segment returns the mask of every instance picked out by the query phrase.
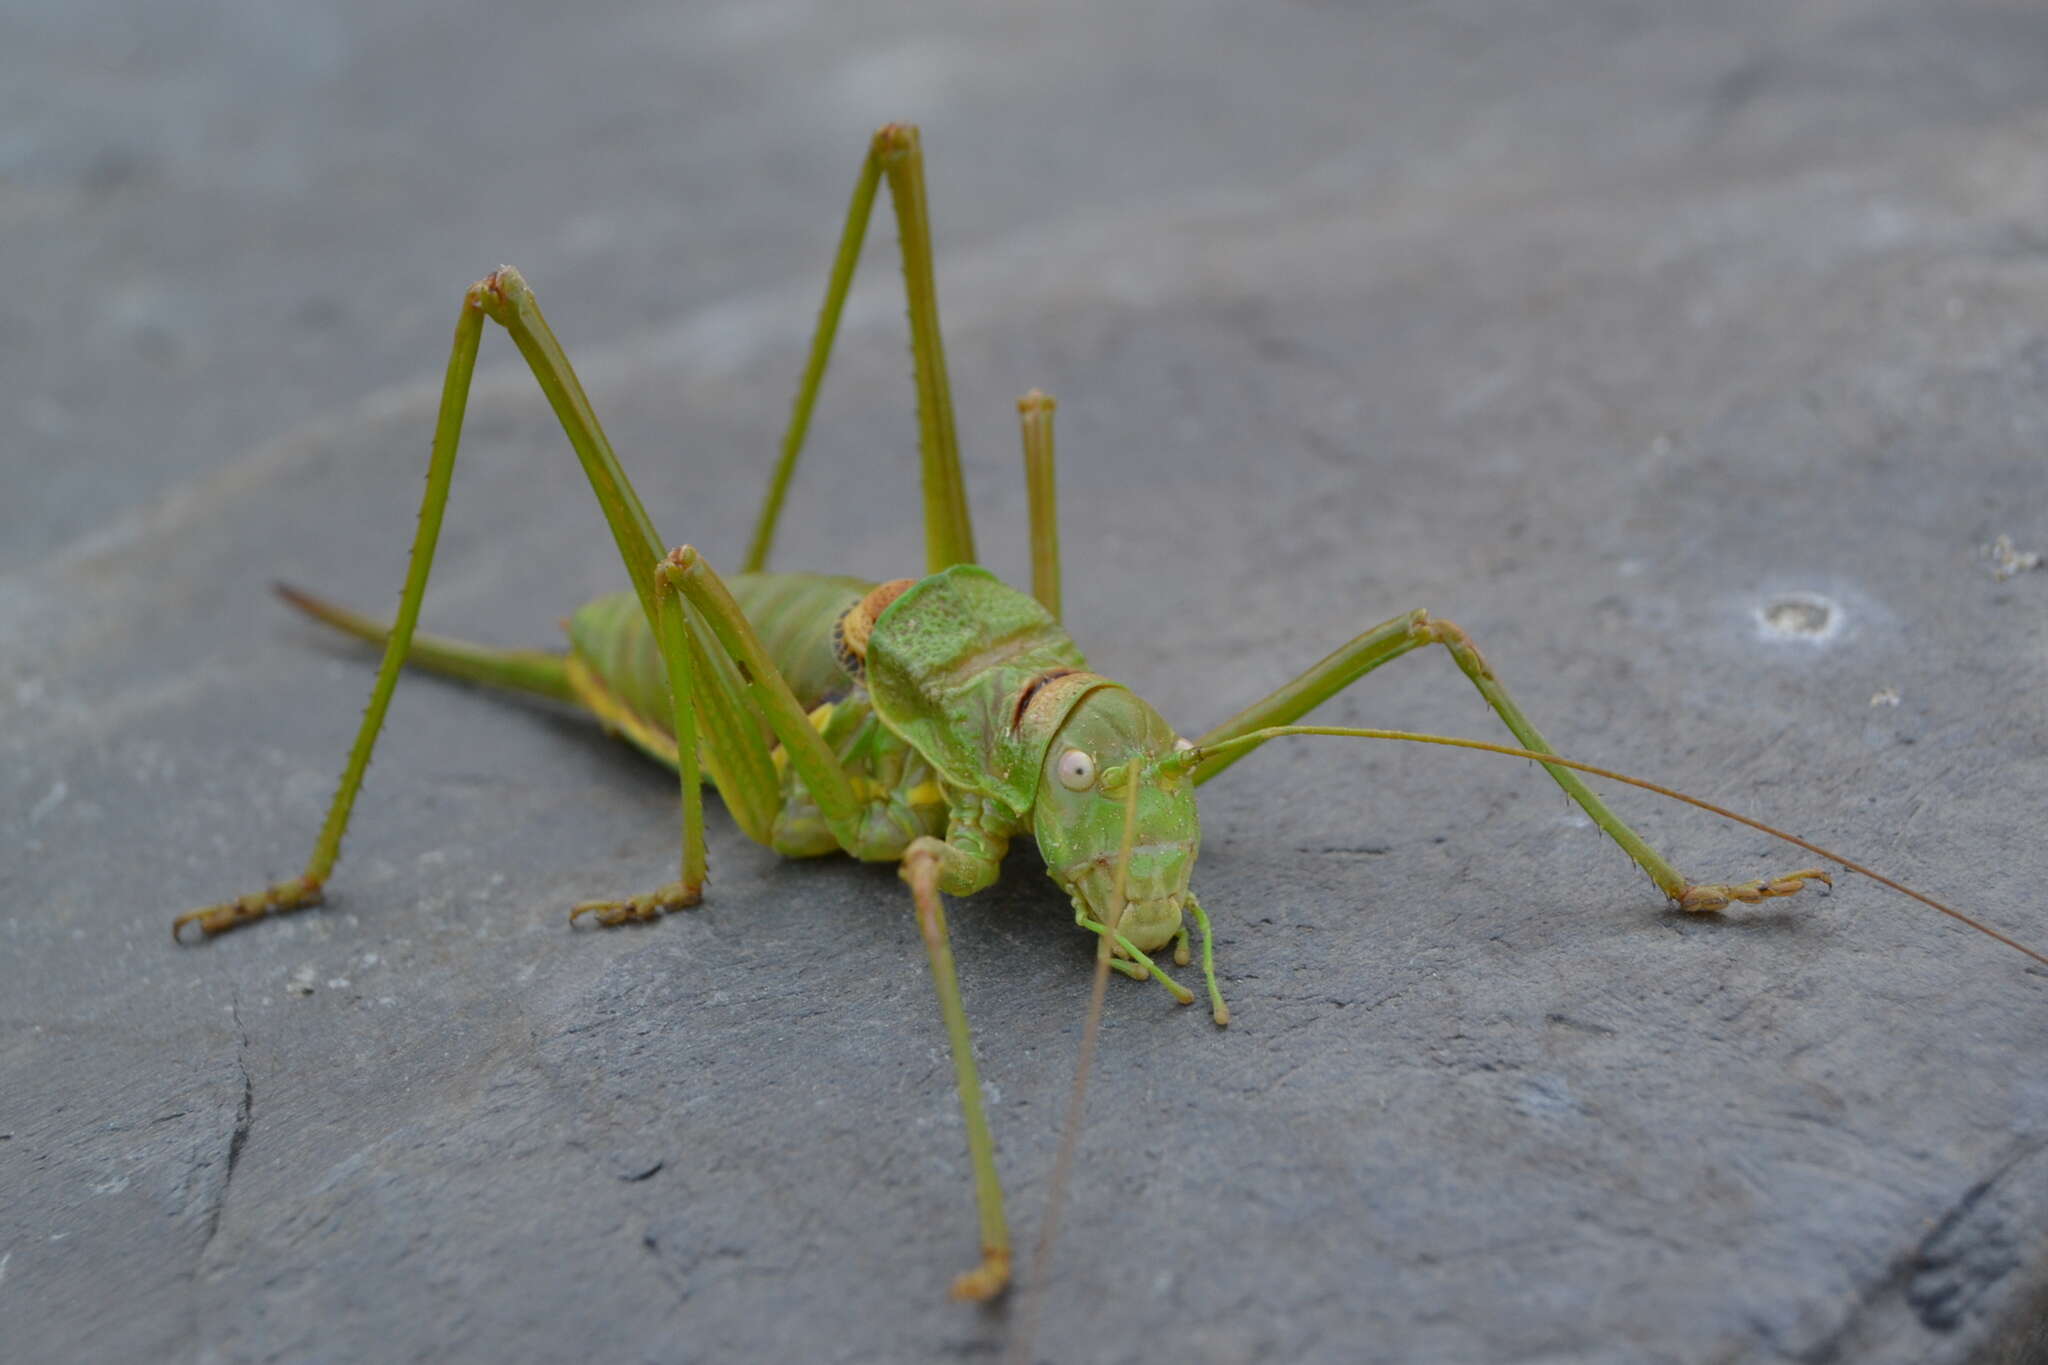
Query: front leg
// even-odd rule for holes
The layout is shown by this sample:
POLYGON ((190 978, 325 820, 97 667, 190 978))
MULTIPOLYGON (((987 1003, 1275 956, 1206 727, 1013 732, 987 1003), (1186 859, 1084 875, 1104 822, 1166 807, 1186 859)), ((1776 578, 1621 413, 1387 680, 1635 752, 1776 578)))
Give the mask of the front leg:
POLYGON ((899 872, 912 891, 919 931, 925 946, 951 1050, 975 1182, 982 1241, 982 1264, 956 1277, 951 1291, 957 1299, 990 1300, 1008 1287, 1012 1256, 992 1138, 984 1109, 970 1030, 959 992, 940 891, 965 895, 994 883, 1009 837, 999 824, 992 829, 980 822, 983 810, 970 798, 956 809, 945 841, 927 836, 913 841, 903 858, 899 872))
MULTIPOLYGON (((881 725, 864 690, 857 688, 838 700, 824 702, 810 712, 810 720, 855 778, 855 789, 864 806, 854 844, 842 850, 862 862, 899 862, 915 838, 945 833, 949 806, 932 766, 904 741, 881 725)), ((819 807, 799 777, 785 772, 784 797, 771 831, 770 846, 784 857, 807 858, 842 851, 819 807)))
POLYGON ((995 883, 1011 841, 1022 829, 1008 813, 978 794, 947 790, 948 818, 944 840, 927 836, 914 840, 904 854, 905 869, 916 859, 930 860, 936 870, 938 889, 952 896, 969 896, 995 883))
MULTIPOLYGON (((1463 628, 1418 609, 1394 618, 1359 635, 1296 678, 1199 737, 1196 748, 1223 750, 1193 767, 1194 782, 1203 783, 1249 753, 1252 747, 1226 744, 1266 728, 1290 724, 1373 669, 1418 648, 1440 644, 1524 748, 1537 754, 1556 754, 1545 738, 1526 718, 1463 628)), ((1576 773, 1559 764, 1545 764, 1546 771, 1599 828, 1608 834, 1678 908, 1697 913, 1716 911, 1736 900, 1748 902, 1795 894, 1809 881, 1831 882, 1825 870, 1813 868, 1742 883, 1693 883, 1607 807, 1576 773)))

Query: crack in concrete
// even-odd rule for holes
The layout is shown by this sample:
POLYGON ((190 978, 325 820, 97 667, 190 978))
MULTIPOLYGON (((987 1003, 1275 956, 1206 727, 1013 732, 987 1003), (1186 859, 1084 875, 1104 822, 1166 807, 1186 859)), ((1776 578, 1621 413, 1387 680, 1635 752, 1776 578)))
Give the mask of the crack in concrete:
POLYGON ((1928 1232, 1897 1258, 1886 1274, 1867 1288, 1842 1323, 1831 1333, 1807 1347, 1784 1352, 1805 1365, 1832 1365, 1865 1334, 1874 1315, 1896 1300, 1904 1304, 1915 1322, 1930 1333, 1947 1334, 1960 1326, 1983 1292, 2020 1265, 2017 1257, 1994 1257, 1991 1266, 1971 1266, 1950 1244, 1992 1192, 2025 1162, 2048 1149, 2048 1139, 2036 1138, 2021 1142, 1982 1179, 1974 1182, 1937 1217, 1928 1232), (1969 1285, 1951 1287, 1948 1293, 1936 1295, 1916 1286, 1917 1279, 1944 1267, 1961 1269, 1965 1279, 1973 1282, 1975 1292, 1965 1292, 1969 1285))
POLYGON ((223 1178, 206 1220, 205 1234, 193 1271, 193 1279, 197 1279, 202 1271, 216 1235, 236 1170, 250 1131, 253 1108, 253 1084, 246 1057, 249 1040, 239 1012, 239 987, 231 986, 230 1012, 237 1034, 236 1066, 242 1081, 241 1093, 230 1137, 223 1178))

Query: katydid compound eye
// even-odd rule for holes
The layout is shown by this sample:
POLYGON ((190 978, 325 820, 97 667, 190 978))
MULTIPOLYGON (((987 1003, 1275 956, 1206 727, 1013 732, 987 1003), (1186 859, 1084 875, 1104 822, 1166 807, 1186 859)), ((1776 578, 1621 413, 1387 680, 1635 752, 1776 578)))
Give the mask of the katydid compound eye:
POLYGON ((1195 746, 1191 741, 1185 738, 1177 738, 1174 747, 1177 752, 1185 752, 1193 750, 1195 746))
POLYGON ((1057 763, 1057 775, 1064 788, 1075 791, 1087 790, 1094 782, 1096 775, 1095 762, 1089 754, 1079 749, 1069 749, 1062 754, 1057 763))

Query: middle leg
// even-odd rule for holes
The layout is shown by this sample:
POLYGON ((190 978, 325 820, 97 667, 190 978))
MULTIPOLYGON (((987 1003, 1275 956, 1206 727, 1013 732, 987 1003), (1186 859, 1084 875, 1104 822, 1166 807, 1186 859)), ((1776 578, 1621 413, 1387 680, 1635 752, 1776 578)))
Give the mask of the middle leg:
MULTIPOLYGON (((949 1040, 974 1175, 982 1236, 982 1261, 954 1280, 955 1297, 986 1300, 1002 1292, 1008 1282, 1011 1253, 990 1129, 984 1112, 970 1034, 957 983, 939 894, 948 858, 960 865, 951 884, 964 890, 992 881, 1008 832, 999 830, 984 844, 966 851, 930 836, 912 841, 900 867, 910 889, 949 1040)), ((847 771, 795 697, 721 579, 692 547, 673 550, 655 572, 660 591, 686 601, 706 622, 738 669, 749 701, 781 743, 790 768, 807 789, 840 847, 854 853, 861 841, 866 806, 847 771)), ((683 633, 676 624, 665 629, 664 655, 676 654, 683 633)), ((687 719, 679 702, 677 718, 679 750, 688 743, 687 719)))

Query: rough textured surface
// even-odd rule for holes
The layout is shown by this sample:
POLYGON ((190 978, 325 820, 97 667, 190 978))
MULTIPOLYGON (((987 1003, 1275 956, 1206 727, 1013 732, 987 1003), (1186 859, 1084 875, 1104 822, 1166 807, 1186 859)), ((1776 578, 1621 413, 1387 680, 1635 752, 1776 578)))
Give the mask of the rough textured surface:
MULTIPOLYGON (((297 869, 372 671, 263 593, 273 575, 383 605, 401 576, 445 339, 462 285, 503 258, 533 279, 666 534, 734 562, 774 443, 865 129, 889 117, 926 123, 946 320, 985 557, 1021 575, 1023 502, 1010 397, 1034 383, 1059 394, 1071 625, 1096 664, 1197 729, 1393 611, 1423 604, 1464 624, 1563 749, 1669 779, 1844 847, 2041 943, 2048 773, 2048 572, 1993 579, 1982 545, 2048 546, 2048 10, 2007 0, 1118 7, 768 5, 438 6, 101 2, 0 18, 7 288, 0 335, 0 1330, 14 1359, 966 1359, 1003 1349, 1021 1314, 949 1305, 941 1289, 972 1257, 971 1198, 943 1043, 902 889, 887 869, 776 862, 715 813, 708 903, 646 931, 570 933, 564 906, 671 876, 675 794, 664 776, 574 722, 431 682, 401 688, 328 908, 175 950, 170 915, 297 869), (1832 603, 1823 639, 1772 639, 1757 614, 1794 592, 1832 603)), ((2048 1271, 2048 982, 2019 957, 1865 883, 1715 920, 1682 920, 1522 764, 1321 742, 1269 753, 1205 792, 1201 894, 1218 916, 1231 1029, 1117 981, 1072 1206, 1043 1293, 1041 1359, 1924 1362, 2038 1359, 2048 1271)), ((520 643, 619 577, 594 507, 511 349, 492 337, 427 617, 443 629, 520 643)), ((953 921, 1015 1221, 1027 1245, 1041 1217, 1092 951, 1028 852, 953 921)), ((880 230, 791 515, 783 563, 890 577, 918 562, 909 386, 886 230, 880 230)), ((1395 664, 1325 714, 1491 734, 1489 718, 1445 658, 1395 664)), ((1749 877, 1806 861, 1758 835, 1630 795, 1621 808, 1696 876, 1749 877)))

